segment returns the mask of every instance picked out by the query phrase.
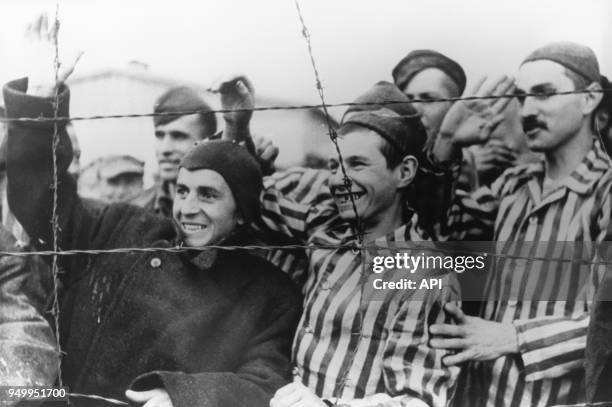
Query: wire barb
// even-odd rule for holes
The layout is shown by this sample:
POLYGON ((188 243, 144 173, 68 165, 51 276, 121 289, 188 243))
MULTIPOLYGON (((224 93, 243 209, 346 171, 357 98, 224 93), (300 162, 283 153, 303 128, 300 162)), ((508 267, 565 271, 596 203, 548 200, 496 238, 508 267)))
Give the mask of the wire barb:
POLYGON ((309 32, 306 25, 300 8, 299 1, 295 0, 298 16, 302 26, 302 32, 306 41, 311 63, 315 77, 317 90, 321 101, 321 106, 324 112, 328 127, 330 139, 334 145, 338 159, 339 164, 343 177, 343 182, 348 194, 355 216, 355 229, 359 244, 363 244, 363 226, 358 212, 353 194, 351 193, 352 181, 347 174, 342 154, 337 142, 338 135, 334 127, 328 110, 320 77, 315 61, 309 32))

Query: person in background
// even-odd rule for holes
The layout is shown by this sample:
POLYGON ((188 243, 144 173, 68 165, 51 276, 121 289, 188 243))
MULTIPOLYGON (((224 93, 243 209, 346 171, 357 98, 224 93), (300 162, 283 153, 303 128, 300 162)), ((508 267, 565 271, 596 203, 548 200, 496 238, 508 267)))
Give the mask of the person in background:
POLYGON ((180 86, 168 89, 156 101, 153 108, 155 114, 166 114, 198 110, 204 112, 198 114, 157 116, 153 117, 155 132, 155 153, 158 164, 158 174, 159 180, 156 185, 151 187, 132 200, 131 203, 145 208, 155 213, 170 217, 172 216, 172 205, 180 161, 196 142, 213 137, 217 130, 217 122, 214 113, 205 113, 212 110, 197 90, 186 86, 180 86))
MULTIPOLYGON (((593 117, 602 97, 598 61, 592 50, 584 45, 567 42, 547 44, 528 55, 519 67, 515 93, 521 106, 520 113, 529 149, 543 154, 540 162, 508 169, 490 187, 485 186, 471 193, 456 188, 448 216, 447 237, 454 240, 493 240, 500 254, 521 256, 515 259, 498 258, 489 272, 485 301, 480 317, 467 316, 455 304, 447 304, 445 310, 453 316, 458 325, 433 324, 430 328, 432 347, 456 352, 443 360, 446 366, 463 366, 456 405, 487 406, 509 406, 575 404, 584 400, 584 351, 590 310, 598 279, 590 266, 558 261, 566 251, 590 262, 598 257, 595 244, 612 239, 612 162, 597 141, 592 125, 593 117), (548 258, 536 261, 524 257, 540 257, 541 252, 548 258), (580 91, 561 96, 549 93, 580 91)), ((514 80, 503 76, 499 81, 480 82, 472 94, 484 98, 458 103, 448 112, 435 144, 434 152, 439 164, 451 165, 461 158, 461 148, 486 141, 495 127, 503 118, 503 110, 509 99, 485 97, 506 95, 513 90, 514 80)))
POLYGON ((143 191, 144 162, 128 155, 111 155, 99 158, 82 169, 78 184, 78 190, 80 195, 84 198, 97 199, 107 203, 118 202, 128 202, 143 191))

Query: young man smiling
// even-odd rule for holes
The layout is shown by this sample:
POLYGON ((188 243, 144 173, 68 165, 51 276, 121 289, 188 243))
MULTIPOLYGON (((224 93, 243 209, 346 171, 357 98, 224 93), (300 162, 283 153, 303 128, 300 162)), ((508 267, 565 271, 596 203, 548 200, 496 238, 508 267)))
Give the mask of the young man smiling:
POLYGON ((309 266, 305 292, 304 310, 293 345, 296 381, 279 389, 270 403, 270 407, 345 405, 394 405, 398 404, 445 406, 453 396, 458 368, 445 368, 440 361, 447 352, 428 347, 428 323, 445 321, 441 306, 444 302, 458 299, 457 283, 450 274, 444 277, 445 290, 432 291, 419 300, 394 297, 393 293, 379 301, 371 301, 365 292, 367 283, 362 273, 367 260, 356 246, 358 241, 354 203, 368 243, 389 247, 394 244, 429 239, 419 226, 418 217, 406 204, 406 191, 417 176, 427 136, 419 117, 406 96, 392 84, 381 81, 354 102, 369 104, 350 108, 344 116, 337 141, 342 154, 344 167, 352 182, 349 189, 345 184, 339 161, 335 153, 330 158, 330 172, 299 168, 277 173, 264 181, 261 227, 266 230, 280 232, 300 243, 335 246, 339 248, 314 248, 309 251, 309 266), (313 193, 312 200, 299 199, 313 193), (326 176, 328 183, 317 183, 326 176), (386 100, 400 103, 385 104, 386 100))
MULTIPOLYGON (((228 141, 212 141, 200 144, 182 158, 177 179, 181 189, 174 202, 174 221, 155 215, 140 207, 123 204, 102 205, 82 199, 77 194, 75 180, 66 172, 71 159, 71 145, 63 124, 58 123, 59 143, 57 150, 57 201, 58 247, 64 250, 109 250, 121 248, 160 248, 169 250, 131 250, 109 253, 60 257, 62 290, 59 326, 62 349, 66 352, 60 364, 63 383, 74 393, 91 394, 160 407, 233 407, 247 400, 250 406, 266 406, 275 389, 287 382, 290 376, 289 351, 300 309, 300 297, 286 275, 265 261, 240 250, 201 249, 205 245, 241 244, 241 224, 251 221, 256 214, 262 178, 258 163, 244 148, 228 141), (178 253, 172 248, 182 243, 197 249, 178 253)), ((49 185, 53 184, 53 122, 26 122, 9 128, 7 160, 9 203, 39 249, 53 249, 54 233, 51 220, 54 197, 49 185)), ((69 89, 62 84, 56 90, 53 71, 10 82, 3 89, 9 117, 53 118, 56 91, 58 96, 57 114, 61 117, 68 117, 69 89)), ((47 17, 41 17, 31 26, 34 50, 46 50, 52 55, 55 29, 47 30, 47 17)), ((74 65, 63 65, 58 79, 64 82, 74 65)), ((35 67, 52 67, 49 61, 41 60, 35 67)), ((87 399, 84 405, 95 406, 103 403, 87 399)))

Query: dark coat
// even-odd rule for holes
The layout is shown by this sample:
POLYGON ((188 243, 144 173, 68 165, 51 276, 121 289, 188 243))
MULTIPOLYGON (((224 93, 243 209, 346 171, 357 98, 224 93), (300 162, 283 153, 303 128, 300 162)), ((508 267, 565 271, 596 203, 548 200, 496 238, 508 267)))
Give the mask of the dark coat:
MULTIPOLYGON (((300 298, 287 276, 270 264, 243 251, 208 250, 198 255, 157 251, 63 256, 61 264, 67 272, 61 276, 66 290, 62 297, 60 327, 63 350, 62 376, 71 392, 93 394, 124 400, 124 392, 137 377, 132 389, 148 389, 162 385, 169 393, 175 407, 243 405, 247 400, 249 406, 267 406, 275 390, 287 383, 290 378, 290 346, 300 313, 300 298)), ((124 204, 106 206, 79 199, 73 180, 65 172, 72 154, 69 139, 60 125, 60 144, 58 148, 58 211, 60 228, 59 245, 62 249, 95 249, 169 247, 175 244, 177 236, 170 220, 151 214, 145 209, 124 204)), ((52 158, 51 143, 53 123, 11 124, 8 139, 8 163, 9 203, 15 214, 40 249, 52 248, 53 237, 50 226, 52 210, 52 158)), ((18 80, 5 85, 4 96, 9 117, 53 117, 52 100, 25 95, 27 80, 18 80)), ((67 116, 69 93, 67 87, 61 87, 59 116, 67 116)), ((89 401, 80 405, 96 405, 89 401)))

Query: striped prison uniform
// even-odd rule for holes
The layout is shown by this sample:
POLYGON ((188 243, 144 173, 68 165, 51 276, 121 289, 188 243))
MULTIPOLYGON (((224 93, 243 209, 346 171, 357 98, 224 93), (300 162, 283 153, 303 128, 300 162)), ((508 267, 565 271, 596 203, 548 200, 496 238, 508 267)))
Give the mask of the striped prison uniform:
MULTIPOLYGON (((310 204, 299 203, 289 198, 292 194, 288 185, 298 186, 299 182, 283 182, 290 179, 302 180, 320 177, 321 170, 295 168, 265 179, 262 197, 262 220, 264 228, 283 233, 302 243, 325 245, 347 245, 348 247, 328 249, 319 248, 308 251, 309 268, 305 288, 304 311, 297 330, 293 346, 293 360, 303 382, 319 397, 347 406, 400 406, 410 402, 416 405, 444 406, 449 404, 454 392, 459 369, 442 366, 442 357, 449 352, 433 349, 428 345, 430 324, 448 322, 442 309, 443 302, 459 300, 458 284, 453 273, 443 275, 443 290, 433 290, 418 300, 410 300, 391 292, 381 301, 370 301, 364 295, 365 282, 371 275, 371 267, 365 264, 362 252, 353 248, 358 242, 349 224, 338 216, 337 209, 328 191, 313 199, 310 204)), ((375 241, 376 245, 389 245, 400 242, 421 241, 425 238, 417 226, 417 215, 411 215, 409 221, 388 235, 375 241)))
POLYGON ((471 362, 462 370, 456 404, 476 406, 540 406, 581 402, 584 398, 583 362, 590 308, 601 270, 592 270, 592 266, 559 261, 560 257, 569 258, 575 255, 593 262, 598 259, 594 244, 610 238, 611 195, 612 178, 611 161, 595 140, 593 147, 571 174, 544 193, 544 161, 509 169, 489 187, 483 187, 470 194, 457 189, 449 212, 447 236, 454 240, 494 240, 497 252, 544 258, 539 260, 495 258, 485 290, 485 301, 481 315, 485 319, 513 324, 517 331, 519 352, 487 362, 471 362), (567 250, 582 250, 568 255, 567 250), (535 251, 546 256, 534 256, 535 251))
MULTIPOLYGON (((267 177, 266 185, 273 184, 282 196, 299 204, 316 206, 323 202, 330 202, 331 196, 328 186, 329 171, 321 170, 304 170, 283 172, 277 172, 267 177)), ((265 252, 264 257, 289 275, 299 288, 305 297, 305 293, 308 265, 307 253, 302 249, 272 249, 265 252)), ((267 231, 264 244, 277 245, 285 245, 295 243, 293 239, 282 233, 267 231)), ((259 239, 259 234, 254 235, 259 239)))

